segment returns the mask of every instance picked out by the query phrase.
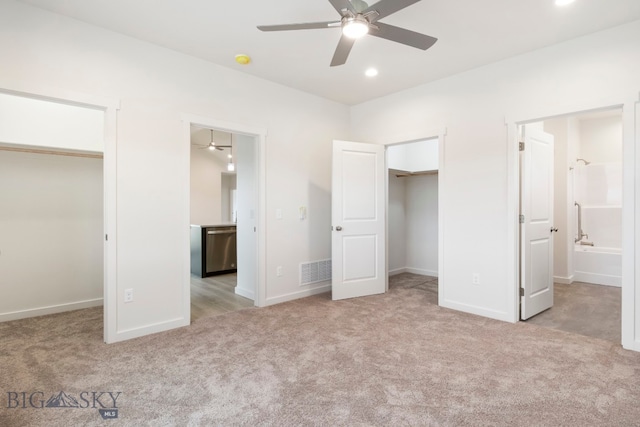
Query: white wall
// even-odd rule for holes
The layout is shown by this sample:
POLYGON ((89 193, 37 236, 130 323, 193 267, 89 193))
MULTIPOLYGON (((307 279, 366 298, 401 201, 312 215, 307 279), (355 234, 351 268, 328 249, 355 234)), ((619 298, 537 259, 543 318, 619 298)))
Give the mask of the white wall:
POLYGON ((582 228, 589 236, 587 240, 594 243, 597 247, 622 248, 622 217, 621 213, 622 201, 622 116, 617 116, 580 120, 579 124, 580 136, 578 147, 578 156, 592 162, 586 166, 581 162, 576 164, 574 171, 575 181, 575 198, 583 205, 582 228))
POLYGON ((516 218, 514 194, 517 166, 515 142, 508 139, 505 121, 530 120, 603 106, 610 102, 624 103, 631 98, 637 99, 640 85, 640 21, 535 51, 353 107, 351 112, 353 139, 379 143, 400 142, 409 133, 417 139, 428 134, 429 129, 446 128, 444 163, 441 202, 444 243, 443 285, 440 300, 444 306, 512 322, 516 319, 516 218), (472 285, 473 273, 480 274, 480 285, 472 285))
POLYGON ((330 258, 330 173, 331 141, 336 138, 348 139, 349 107, 328 101, 197 59, 12 1, 0 3, 0 53, 3 59, 0 87, 37 90, 55 88, 57 92, 79 93, 119 100, 117 127, 117 177, 117 239, 117 329, 114 340, 122 339, 170 328, 185 323, 184 282, 190 267, 184 264, 188 229, 184 215, 188 201, 184 188, 189 176, 190 145, 183 140, 182 114, 191 114, 227 122, 263 128, 268 131, 266 177, 270 190, 266 196, 267 236, 287 236, 287 239, 267 238, 267 298, 269 302, 294 298, 313 292, 314 286, 301 292, 298 284, 297 265, 305 260, 330 258), (309 206, 308 221, 300 222, 296 214, 300 205, 309 206), (124 304, 123 295, 126 288, 134 288, 135 302, 124 304), (275 277, 276 265, 284 265, 283 277, 275 277), (275 220, 275 208, 283 209, 283 220, 275 220))
POLYGON ((621 163, 622 147, 622 119, 620 115, 615 115, 608 117, 580 120, 580 133, 579 156, 593 163, 621 163))
POLYGON ((404 177, 396 177, 395 172, 389 171, 389 178, 388 231, 389 273, 394 274, 405 272, 434 276, 438 276, 438 175, 428 175, 404 177))
POLYGON ((237 174, 228 172, 226 173, 222 173, 222 191, 221 195, 222 211, 222 223, 235 223, 234 204, 232 197, 232 191, 235 191, 237 187, 237 174))
POLYGON ((257 240, 256 233, 258 208, 256 199, 257 191, 257 143, 254 137, 241 135, 236 138, 234 152, 237 175, 237 235, 238 269, 236 293, 251 299, 255 299, 257 276, 257 240))
MULTIPOLYGON (((200 148, 211 142, 210 129, 199 129, 193 131, 191 141, 190 194, 190 223, 198 225, 214 225, 223 223, 222 216, 223 209, 222 202, 222 173, 227 171, 227 160, 225 156, 229 153, 228 149, 222 151, 205 149, 200 148)), ((214 140, 221 145, 229 145, 229 134, 214 131, 214 140)))
POLYGON ((388 185, 388 230, 387 234, 388 238, 388 264, 389 274, 395 274, 405 272, 407 264, 406 257, 406 186, 406 178, 396 176, 394 172, 390 170, 388 185))
POLYGON ((4 144, 24 144, 34 146, 80 151, 99 152, 104 151, 104 112, 100 110, 75 106, 3 93, 0 93, 0 141, 4 144))
POLYGON ((103 242, 102 159, 0 151, 0 245, 0 321, 9 320, 93 306, 102 304, 103 294, 103 242))
POLYGON ((573 198, 568 195, 569 162, 567 153, 568 147, 568 117, 562 117, 544 121, 544 131, 554 136, 554 226, 559 231, 553 235, 554 243, 553 249, 554 269, 553 273, 555 281, 562 283, 571 283, 573 274, 569 269, 568 255, 569 251, 573 251, 574 226, 567 222, 569 210, 574 211, 573 204, 573 198))
POLYGON ((387 162, 388 168, 411 172, 426 171, 431 171, 438 170, 439 150, 439 142, 437 138, 428 140, 412 142, 389 146, 387 149, 387 162))
POLYGON ((410 272, 432 276, 438 276, 438 174, 407 177, 405 198, 406 208, 406 268, 410 272))

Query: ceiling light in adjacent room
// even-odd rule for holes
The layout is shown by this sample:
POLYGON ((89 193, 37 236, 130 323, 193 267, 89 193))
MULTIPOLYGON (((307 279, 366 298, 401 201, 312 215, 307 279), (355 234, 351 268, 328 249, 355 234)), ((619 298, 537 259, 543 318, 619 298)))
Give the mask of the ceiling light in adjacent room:
POLYGON ((555 0, 556 7, 557 6, 565 6, 574 2, 576 0, 555 0))
POLYGON ((374 68, 370 68, 365 71, 365 75, 368 77, 374 77, 378 75, 378 70, 374 68))

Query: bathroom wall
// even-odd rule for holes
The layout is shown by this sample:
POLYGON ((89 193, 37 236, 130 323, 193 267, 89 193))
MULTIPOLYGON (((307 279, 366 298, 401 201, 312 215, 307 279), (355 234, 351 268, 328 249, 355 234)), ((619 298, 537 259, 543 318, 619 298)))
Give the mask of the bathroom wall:
POLYGON ((583 231, 589 235, 585 240, 593 242, 595 247, 622 248, 622 218, 621 214, 622 202, 622 119, 620 113, 612 116, 580 119, 580 138, 578 146, 578 158, 583 158, 591 163, 585 166, 582 162, 576 162, 574 171, 575 199, 582 204, 583 215, 582 220, 583 231))
POLYGON ((573 240, 572 235, 574 228, 568 217, 569 203, 573 204, 573 201, 569 202, 568 187, 569 162, 568 157, 569 117, 562 117, 543 121, 544 132, 554 135, 554 226, 559 231, 553 235, 554 243, 553 249, 554 253, 554 280, 563 283, 570 283, 573 272, 569 268, 569 258, 573 250, 573 240))

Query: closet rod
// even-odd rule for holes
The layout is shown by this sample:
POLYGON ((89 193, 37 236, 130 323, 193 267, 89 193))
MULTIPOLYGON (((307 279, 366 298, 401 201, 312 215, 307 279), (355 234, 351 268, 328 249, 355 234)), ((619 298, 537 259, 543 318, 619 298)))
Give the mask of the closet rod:
POLYGON ((77 157, 88 158, 103 159, 103 154, 78 153, 68 152, 54 151, 50 150, 27 148, 5 147, 0 146, 0 151, 4 151, 21 152, 39 154, 58 155, 62 156, 77 157))

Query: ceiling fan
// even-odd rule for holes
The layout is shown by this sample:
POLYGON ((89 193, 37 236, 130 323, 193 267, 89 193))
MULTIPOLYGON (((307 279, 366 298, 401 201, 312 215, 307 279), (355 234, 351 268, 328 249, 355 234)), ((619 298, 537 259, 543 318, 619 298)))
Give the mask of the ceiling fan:
POLYGON ((214 130, 210 129, 211 135, 211 142, 206 145, 196 144, 191 144, 198 147, 198 149, 204 149, 217 150, 221 151, 225 148, 229 148, 232 149, 232 145, 219 145, 215 143, 213 136, 213 131, 214 130))
POLYGON ((340 21, 333 21, 291 24, 258 26, 257 28, 262 31, 278 31, 342 27, 342 34, 331 63, 331 67, 345 64, 356 39, 367 34, 424 50, 430 48, 438 39, 433 37, 402 28, 380 22, 378 21, 421 0, 382 0, 369 7, 364 0, 328 0, 341 16, 340 21))

